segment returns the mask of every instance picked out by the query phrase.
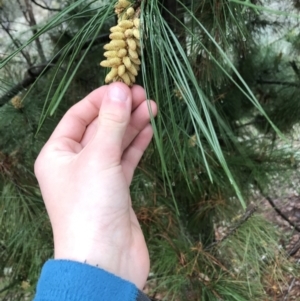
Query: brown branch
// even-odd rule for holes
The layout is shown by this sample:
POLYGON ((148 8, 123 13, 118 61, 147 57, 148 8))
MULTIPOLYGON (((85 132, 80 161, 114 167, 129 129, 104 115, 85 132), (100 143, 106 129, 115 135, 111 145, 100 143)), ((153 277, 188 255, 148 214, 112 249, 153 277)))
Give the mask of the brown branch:
POLYGON ((43 5, 38 3, 34 0, 31 0, 31 2, 35 4, 37 6, 43 9, 45 9, 51 11, 59 12, 62 10, 58 9, 51 8, 47 6, 43 6, 43 5))
POLYGON ((295 61, 293 61, 289 62, 289 63, 296 75, 297 75, 298 79, 300 79, 300 71, 295 61))
MULTIPOLYGON (((300 87, 300 84, 296 83, 283 81, 275 80, 267 80, 259 79, 255 81, 257 84, 266 85, 278 85, 292 87, 300 87)), ((290 65, 299 79, 300 79, 300 71, 295 61, 292 61, 288 63, 290 64, 290 65)))
MULTIPOLYGON (((256 180, 256 185, 262 196, 266 199, 277 214, 283 219, 289 223, 289 225, 293 227, 296 231, 300 232, 300 227, 299 227, 293 222, 278 208, 274 202, 271 197, 264 195, 263 190, 259 183, 256 180)), ((299 240, 290 251, 287 252, 287 258, 289 258, 293 256, 297 253, 300 248, 300 240, 299 240)))
POLYGON ((178 40, 180 43, 184 48, 185 50, 186 44, 186 38, 185 31, 181 31, 181 25, 185 23, 184 16, 184 14, 179 12, 179 7, 177 1, 171 0, 162 0, 162 7, 163 5, 162 15, 168 24, 170 28, 177 36, 178 40))
POLYGON ((300 241, 299 239, 297 243, 295 243, 295 244, 291 250, 287 252, 288 254, 287 253, 288 258, 293 256, 297 253, 300 248, 300 241))
POLYGON ((294 286, 296 279, 295 277, 294 277, 291 282, 291 284, 290 284, 287 292, 285 297, 284 297, 283 301, 287 301, 289 297, 289 295, 291 291, 294 286))
POLYGON ((293 82, 289 82, 273 80, 265 80, 259 79, 255 81, 257 82, 255 83, 259 84, 276 85, 280 85, 292 87, 300 87, 300 84, 293 82))
POLYGON ((163 16, 166 21, 170 27, 175 33, 178 26, 177 21, 174 17, 175 16, 177 16, 178 10, 178 6, 177 1, 171 0, 163 0, 162 3, 164 9, 162 13, 163 16))
POLYGON ((293 222, 278 208, 274 202, 271 197, 268 196, 263 193, 263 190, 259 183, 256 180, 255 183, 258 189, 262 196, 266 199, 277 214, 283 219, 289 223, 289 225, 293 227, 296 231, 300 232, 300 227, 299 227, 293 222))
MULTIPOLYGON (((33 13, 31 2, 28 1, 30 0, 24 0, 26 5, 26 10, 27 11, 23 10, 23 14, 26 19, 28 22, 31 28, 33 35, 35 35, 39 32, 38 31, 36 28, 37 25, 34 14, 33 13)), ((36 45, 38 53, 42 62, 44 63, 47 61, 44 52, 42 45, 38 36, 35 40, 36 45)))
POLYGON ((250 205, 247 209, 243 216, 240 218, 237 224, 230 228, 229 232, 222 238, 219 240, 212 243, 204 249, 207 250, 221 243, 237 232, 237 230, 249 220, 254 214, 257 210, 257 207, 252 205, 250 205))
MULTIPOLYGON (((274 202, 269 196, 264 196, 263 194, 264 197, 269 203, 275 211, 279 216, 290 224, 290 226, 292 226, 296 231, 300 232, 300 227, 299 227, 293 222, 278 208, 274 202)), ((300 246, 299 247, 300 249, 300 246)))
POLYGON ((6 286, 0 290, 0 294, 1 294, 11 289, 16 286, 17 286, 17 285, 20 281, 18 278, 17 280, 10 283, 6 286))
MULTIPOLYGON (((9 27, 4 26, 2 19, 0 22, 2 28, 7 34, 10 38, 12 42, 16 47, 16 48, 20 48, 21 44, 18 40, 14 38, 10 32, 9 27)), ((29 66, 32 66, 31 59, 28 53, 27 53, 23 50, 20 51, 20 52, 23 56, 29 66)))
MULTIPOLYGON (((57 53, 54 57, 44 64, 36 66, 31 66, 27 71, 25 78, 19 83, 13 87, 1 97, 0 98, 0 107, 4 105, 6 103, 14 96, 23 90, 27 88, 36 81, 37 78, 46 74, 59 60, 61 56, 61 53, 57 53)), ((94 45, 106 43, 109 39, 109 34, 103 34, 99 36, 94 40, 94 45)), ((90 44, 92 41, 92 39, 84 43, 82 50, 86 49, 90 44)))

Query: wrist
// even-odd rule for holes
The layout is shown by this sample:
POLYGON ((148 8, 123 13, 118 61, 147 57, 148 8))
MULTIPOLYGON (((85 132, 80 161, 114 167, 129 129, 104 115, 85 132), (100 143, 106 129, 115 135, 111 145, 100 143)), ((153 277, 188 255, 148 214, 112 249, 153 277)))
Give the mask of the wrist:
POLYGON ((66 226, 66 223, 53 226, 54 240, 54 259, 69 260, 87 264, 93 266, 98 267, 136 285, 139 289, 143 289, 147 279, 150 264, 148 251, 141 231, 139 227, 134 227, 134 232, 129 231, 123 226, 115 223, 111 223, 110 228, 100 229, 95 230, 93 225, 81 222, 76 219, 77 223, 72 223, 73 227, 66 226))
POLYGON ((69 260, 88 264, 97 267, 101 268, 119 277, 123 277, 124 272, 121 268, 121 259, 123 255, 117 249, 112 247, 110 248, 98 242, 85 239, 75 238, 77 239, 64 239, 63 241, 55 239, 54 244, 54 259, 59 260, 69 260))
POLYGON ((54 260, 68 260, 87 264, 102 269, 112 274, 132 283, 141 290, 143 289, 146 283, 149 270, 149 264, 148 255, 145 260, 145 261, 138 265, 135 264, 136 259, 139 255, 138 253, 132 254, 126 252, 126 248, 121 250, 112 244, 107 245, 107 241, 104 245, 98 242, 79 239, 75 241, 65 240, 62 241, 54 240, 54 260))

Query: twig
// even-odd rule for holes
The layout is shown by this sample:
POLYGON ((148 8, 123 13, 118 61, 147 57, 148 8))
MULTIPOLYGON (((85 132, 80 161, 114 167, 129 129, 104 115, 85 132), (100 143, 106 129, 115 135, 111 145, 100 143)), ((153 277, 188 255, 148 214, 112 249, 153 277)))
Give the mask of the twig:
POLYGON ((300 71, 295 61, 291 61, 290 63, 289 61, 290 65, 297 76, 299 80, 300 78, 300 71))
POLYGON ((176 18, 178 15, 178 6, 177 1, 169 0, 163 0, 162 3, 163 7, 163 11, 162 14, 164 18, 170 27, 175 33, 178 26, 177 20, 176 18))
POLYGON ((157 299, 156 298, 157 292, 156 292, 151 296, 147 296, 149 297, 151 301, 161 301, 157 299))
POLYGON ((274 202, 271 197, 267 196, 263 193, 263 190, 259 183, 256 180, 255 183, 260 193, 269 203, 278 215, 280 216, 292 226, 296 231, 300 232, 300 227, 299 227, 293 222, 278 208, 274 202))
POLYGON ((34 0, 31 0, 31 3, 32 1, 35 5, 40 7, 41 8, 51 11, 59 12, 62 10, 58 9, 51 8, 47 6, 43 6, 43 5, 38 3, 34 0))
POLYGON ((262 123, 263 121, 263 119, 258 117, 262 117, 263 116, 258 116, 256 117, 250 121, 244 124, 237 125, 235 128, 236 129, 238 129, 248 126, 262 123))
POLYGON ((255 81, 257 82, 255 83, 260 84, 277 85, 282 85, 292 87, 300 87, 300 84, 293 82, 289 82, 273 80, 265 80, 259 79, 255 81))
POLYGON ((184 14, 180 13, 179 11, 179 7, 177 1, 171 0, 162 0, 162 15, 168 24, 171 30, 176 34, 178 39, 180 43, 184 48, 186 51, 186 36, 185 31, 180 30, 181 26, 180 24, 185 24, 184 14))
POLYGON ((298 240, 298 241, 290 251, 288 252, 287 257, 289 258, 293 256, 297 253, 300 248, 300 240, 298 240))
MULTIPOLYGON (((299 232, 300 232, 300 227, 299 227, 286 216, 276 205, 272 199, 268 196, 266 196, 262 194, 263 196, 269 203, 276 212, 279 215, 286 221, 296 230, 299 232)), ((300 249, 300 246, 299 247, 300 249)))
MULTIPOLYGON (((300 227, 299 227, 293 222, 278 208, 274 202, 271 197, 264 195, 263 191, 261 187, 258 183, 256 183, 259 190, 262 196, 266 199, 277 214, 283 219, 288 222, 291 227, 297 231, 300 232, 300 227)), ((300 248, 300 240, 299 240, 290 251, 287 252, 287 258, 289 258, 293 256, 297 253, 300 248)))
POLYGON ((6 291, 14 287, 21 282, 20 281, 18 278, 17 280, 16 280, 13 282, 12 282, 6 286, 2 289, 0 290, 0 294, 1 294, 6 291))
POLYGON ((228 237, 232 236, 238 229, 250 219, 257 210, 257 206, 254 206, 250 205, 247 209, 243 216, 240 218, 237 224, 233 226, 225 236, 219 240, 215 242, 214 242, 205 248, 205 250, 207 250, 218 244, 222 243, 224 240, 228 239, 228 237))
MULTIPOLYGON (((61 56, 61 52, 57 54, 51 59, 46 63, 38 66, 33 66, 28 69, 25 78, 20 82, 13 87, 1 97, 0 98, 0 107, 7 103, 11 98, 20 92, 24 89, 28 88, 31 84, 33 84, 38 77, 46 74, 59 60, 61 56), (34 72, 33 71, 34 69, 38 69, 34 72)), ((108 41, 109 39, 109 34, 102 34, 95 39, 94 42, 95 45, 104 43, 108 41)), ((92 39, 85 42, 85 43, 82 48, 82 49, 86 49, 90 44, 92 41, 92 39)))
POLYGON ((292 280, 287 292, 286 296, 284 297, 283 301, 287 301, 289 296, 289 294, 293 287, 295 283, 295 279, 296 281, 295 276, 292 280))
MULTIPOLYGON (((16 47, 17 48, 19 48, 21 45, 19 41, 13 37, 11 33, 10 32, 9 27, 4 26, 3 22, 1 19, 0 22, 2 28, 7 34, 9 36, 13 43, 16 47)), ((30 57, 24 50, 21 50, 20 53, 22 54, 26 61, 29 66, 31 66, 32 65, 30 57)))
MULTIPOLYGON (((31 28, 33 35, 35 35, 39 32, 38 31, 36 28, 37 24, 35 18, 32 8, 31 2, 28 1, 30 0, 25 0, 26 10, 23 10, 23 14, 25 18, 28 22, 31 28)), ((37 37, 35 38, 35 42, 37 49, 37 51, 39 55, 42 62, 43 63, 45 63, 47 60, 40 40, 39 37, 37 37)), ((21 5, 20 8, 22 9, 21 5)))

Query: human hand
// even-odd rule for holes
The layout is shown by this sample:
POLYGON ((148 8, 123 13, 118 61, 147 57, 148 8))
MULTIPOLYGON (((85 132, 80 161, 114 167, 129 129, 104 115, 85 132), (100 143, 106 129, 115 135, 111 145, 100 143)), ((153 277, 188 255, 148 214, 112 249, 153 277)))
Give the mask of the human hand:
MULTIPOLYGON (((135 169, 152 138, 153 133, 144 89, 139 86, 134 86, 130 89, 124 84, 118 82, 99 88, 71 108, 65 115, 40 153, 35 163, 35 173, 38 180, 53 229, 55 258, 85 262, 99 267, 135 284, 140 290, 144 287, 149 271, 150 262, 147 247, 139 224, 131 205, 129 188, 135 169)), ((151 100, 152 113, 156 115, 156 104, 151 100)))

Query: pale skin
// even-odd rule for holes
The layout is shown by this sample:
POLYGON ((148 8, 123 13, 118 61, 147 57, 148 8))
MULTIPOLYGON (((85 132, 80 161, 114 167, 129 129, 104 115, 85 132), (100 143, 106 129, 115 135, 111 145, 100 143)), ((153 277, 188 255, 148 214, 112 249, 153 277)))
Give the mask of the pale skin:
POLYGON ((150 124, 149 103, 154 117, 157 111, 156 104, 152 101, 147 103, 144 89, 139 86, 134 86, 130 89, 124 83, 114 83, 108 86, 103 86, 94 91, 67 112, 40 153, 35 163, 35 172, 50 219, 54 238, 54 259, 64 259, 82 262, 99 267, 135 284, 139 289, 143 288, 146 282, 150 266, 148 250, 138 221, 132 208, 129 188, 135 170, 144 152, 152 139, 153 132, 150 124))

